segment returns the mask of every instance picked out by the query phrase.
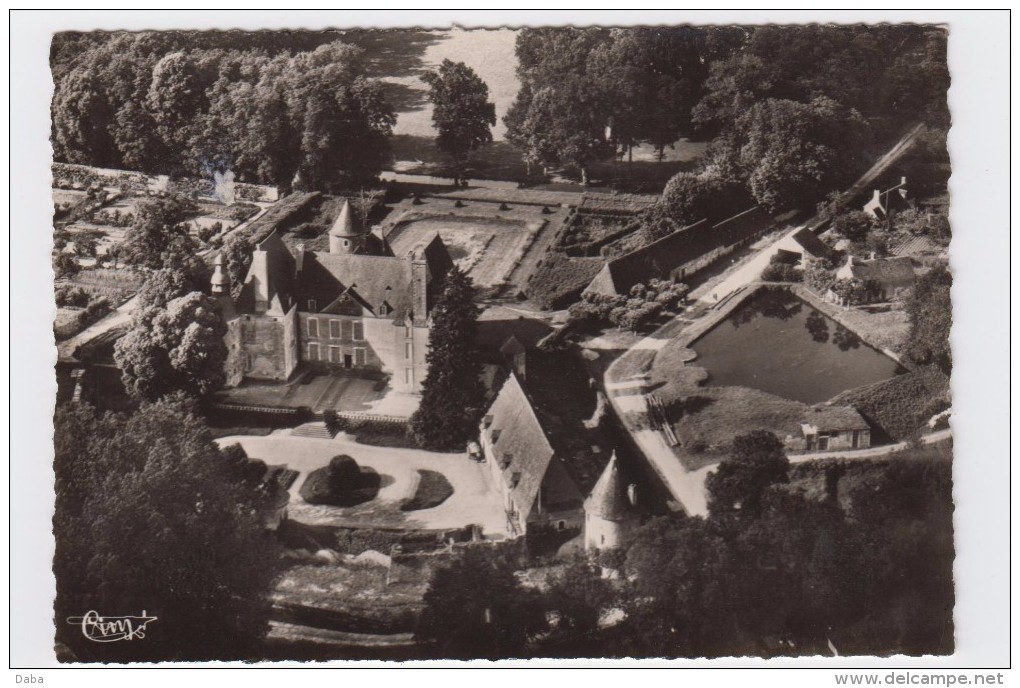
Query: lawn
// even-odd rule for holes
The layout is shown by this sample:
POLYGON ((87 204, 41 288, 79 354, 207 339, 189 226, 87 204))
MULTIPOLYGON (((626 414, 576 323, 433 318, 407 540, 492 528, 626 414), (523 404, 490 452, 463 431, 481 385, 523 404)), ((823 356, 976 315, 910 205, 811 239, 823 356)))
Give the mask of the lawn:
POLYGON ((307 371, 298 373, 292 381, 284 383, 245 381, 237 387, 221 390, 214 394, 214 402, 225 404, 295 408, 306 407, 314 411, 332 408, 339 411, 367 411, 371 409, 371 403, 384 397, 388 388, 385 377, 362 377, 351 375, 329 375, 307 371))
POLYGON ((419 477, 418 484, 412 497, 401 505, 400 509, 406 512, 433 508, 441 504, 453 494, 454 490, 452 486, 442 473, 420 468, 417 472, 419 477))

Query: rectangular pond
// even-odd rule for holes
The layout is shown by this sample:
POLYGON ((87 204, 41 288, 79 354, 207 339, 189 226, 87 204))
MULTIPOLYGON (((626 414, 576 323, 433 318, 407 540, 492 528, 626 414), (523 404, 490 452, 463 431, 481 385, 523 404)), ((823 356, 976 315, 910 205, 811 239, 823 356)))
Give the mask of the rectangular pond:
POLYGON ((717 386, 745 386, 810 404, 826 401, 842 391, 890 378, 906 371, 896 361, 866 344, 852 332, 786 290, 761 289, 741 304, 721 322, 690 345, 699 355, 692 364, 707 369, 709 376, 707 384, 717 386))

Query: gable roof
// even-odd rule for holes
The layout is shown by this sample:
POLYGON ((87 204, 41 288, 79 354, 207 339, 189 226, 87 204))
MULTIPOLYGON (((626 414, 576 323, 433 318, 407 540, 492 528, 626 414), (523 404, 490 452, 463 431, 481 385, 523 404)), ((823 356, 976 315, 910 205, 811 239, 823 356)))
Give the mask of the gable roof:
POLYGON ((805 253, 813 257, 820 258, 830 257, 834 251, 826 244, 813 232, 810 229, 804 228, 797 232, 792 236, 793 240, 803 249, 805 253))
POLYGON ((819 431, 843 431, 869 429, 869 425, 860 414, 853 407, 847 406, 819 406, 811 408, 807 413, 804 422, 819 431))
POLYGON ((378 315, 380 306, 385 302, 395 311, 411 307, 410 285, 411 281, 410 262, 394 257, 306 252, 302 268, 296 279, 296 294, 300 310, 308 310, 308 302, 314 299, 318 311, 339 314, 350 314, 350 302, 355 302, 367 313, 378 315))
POLYGON ((669 279, 673 272, 716 249, 736 244, 752 236, 764 227, 770 216, 761 208, 756 206, 712 226, 706 218, 680 229, 643 247, 609 261, 589 286, 588 290, 604 293, 627 294, 635 284, 647 282, 652 279, 669 279))
POLYGON ((500 353, 507 356, 513 356, 522 353, 526 351, 525 347, 515 335, 511 335, 502 345, 499 350, 500 353))
POLYGON ((627 493, 627 486, 618 468, 615 451, 589 496, 584 503, 585 512, 607 520, 616 521, 623 520, 631 515, 629 500, 627 493))
POLYGON ((580 505, 581 496, 561 465, 550 469, 555 453, 529 399, 516 376, 511 372, 487 413, 491 420, 489 427, 495 460, 517 508, 525 519, 532 513, 540 488, 547 487, 551 493, 543 498, 544 502, 580 505))

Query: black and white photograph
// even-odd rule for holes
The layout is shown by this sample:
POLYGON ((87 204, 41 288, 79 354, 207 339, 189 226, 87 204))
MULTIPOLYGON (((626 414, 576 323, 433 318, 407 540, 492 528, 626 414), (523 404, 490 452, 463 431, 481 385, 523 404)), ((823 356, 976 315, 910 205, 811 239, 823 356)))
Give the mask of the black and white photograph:
MULTIPOLYGON (((48 35, 48 138, 51 206, 31 226, 49 257, 53 291, 34 295, 51 330, 47 410, 35 429, 52 457, 10 456, 52 467, 52 522, 33 537, 50 542, 52 655, 54 666, 371 661, 382 666, 425 661, 628 660, 951 658, 965 641, 955 611, 961 593, 954 570, 967 546, 953 518, 966 504, 953 489, 978 462, 954 445, 959 424, 981 410, 957 405, 960 238, 986 232, 957 214, 956 115, 948 94, 964 79, 952 68, 953 24, 923 20, 755 21, 734 11, 728 20, 612 24, 577 12, 571 22, 478 28, 447 23, 383 27, 343 19, 255 31, 211 22, 203 28, 67 28, 48 35)), ((1005 300, 988 292, 982 313, 1008 322, 1008 274, 999 274, 1005 300)), ((983 252, 1008 253, 1008 237, 988 229, 983 252)))

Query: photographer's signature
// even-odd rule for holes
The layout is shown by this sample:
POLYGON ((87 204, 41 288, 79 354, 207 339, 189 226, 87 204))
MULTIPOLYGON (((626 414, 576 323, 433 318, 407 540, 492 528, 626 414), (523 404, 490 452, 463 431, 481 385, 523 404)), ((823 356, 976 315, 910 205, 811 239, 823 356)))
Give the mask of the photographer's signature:
POLYGON ((97 642, 112 642, 126 640, 144 639, 147 624, 158 619, 154 616, 148 616, 143 609, 141 616, 100 616, 97 612, 89 610, 83 617, 68 617, 67 622, 73 625, 80 625, 83 634, 87 639, 97 642))

